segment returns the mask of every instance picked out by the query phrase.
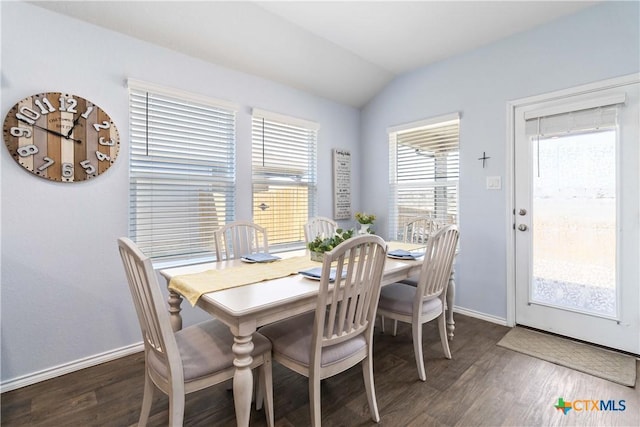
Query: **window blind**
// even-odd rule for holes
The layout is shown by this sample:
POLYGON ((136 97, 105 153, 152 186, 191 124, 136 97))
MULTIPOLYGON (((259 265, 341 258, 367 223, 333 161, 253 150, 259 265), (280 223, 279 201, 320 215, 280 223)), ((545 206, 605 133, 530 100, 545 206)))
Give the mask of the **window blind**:
POLYGON ((254 109, 252 117, 252 166, 253 198, 253 221, 267 229, 270 247, 293 245, 302 243, 304 239, 303 227, 310 217, 315 216, 317 191, 316 162, 316 148, 318 127, 315 123, 254 109))
POLYGON ((389 234, 391 239, 401 239, 400 234, 405 223, 416 216, 430 216, 436 221, 443 223, 457 223, 459 166, 459 120, 456 115, 456 119, 431 120, 429 125, 403 126, 401 130, 389 131, 389 160, 390 181, 389 234))
POLYGON ((531 118, 526 121, 525 131, 528 136, 553 137, 612 129, 617 125, 617 117, 618 105, 610 105, 587 109, 531 118))
POLYGON ((215 252, 213 233, 220 225, 234 219, 235 195, 235 111, 227 107, 192 99, 187 94, 183 97, 175 92, 168 94, 136 85, 130 86, 130 235, 144 253, 155 259, 202 256, 212 256, 215 252))

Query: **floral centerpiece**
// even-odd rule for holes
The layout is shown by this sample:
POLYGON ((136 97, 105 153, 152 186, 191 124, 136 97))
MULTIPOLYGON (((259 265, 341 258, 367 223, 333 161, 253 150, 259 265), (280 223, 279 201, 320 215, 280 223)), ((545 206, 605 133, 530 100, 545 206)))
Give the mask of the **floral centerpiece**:
POLYGON ((355 217, 358 222, 360 226, 359 234, 363 234, 372 233, 371 226, 376 218, 375 214, 369 214, 361 212, 356 212, 355 217))
POLYGON ((307 246, 311 253, 311 259, 315 261, 322 261, 324 252, 330 251, 338 245, 353 236, 355 230, 344 230, 339 228, 332 236, 326 237, 323 235, 318 235, 313 241, 309 242, 307 246))
POLYGON ((369 214, 361 212, 356 212, 355 217, 357 221, 361 224, 371 224, 375 221, 376 217, 374 214, 369 214))

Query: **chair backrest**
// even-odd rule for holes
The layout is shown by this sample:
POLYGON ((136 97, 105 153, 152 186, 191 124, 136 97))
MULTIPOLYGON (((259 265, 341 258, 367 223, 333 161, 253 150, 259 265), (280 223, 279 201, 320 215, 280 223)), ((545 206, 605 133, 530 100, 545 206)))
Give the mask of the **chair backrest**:
MULTIPOLYGON (((440 229, 427 240, 427 247, 417 286, 417 295, 422 295, 423 299, 414 301, 414 310, 421 306, 423 300, 432 298, 438 296, 444 299, 446 296, 446 291, 452 270, 456 252, 459 235, 458 229, 456 225, 449 225, 440 229)), ((419 312, 422 310, 414 311, 419 312)))
POLYGON ((176 381, 183 381, 183 374, 182 363, 170 322, 168 309, 165 304, 163 295, 160 289, 156 274, 148 257, 141 252, 134 242, 127 238, 119 238, 118 245, 120 254, 128 281, 130 290, 139 321, 145 348, 145 352, 154 352, 158 360, 165 363, 172 379, 176 381))
POLYGON ((404 226, 403 237, 404 242, 411 243, 426 243, 429 237, 443 226, 443 224, 435 220, 430 216, 422 216, 420 217, 416 217, 408 221, 404 226))
POLYGON ((361 334, 367 334, 370 343, 372 338, 374 321, 380 293, 380 289, 387 249, 386 244, 381 237, 374 235, 362 235, 348 239, 329 252, 325 252, 323 262, 312 342, 311 364, 319 364, 322 347, 337 344, 361 334), (334 282, 330 280, 331 269, 335 269, 334 282))
POLYGON ((225 260, 238 259, 245 255, 253 253, 269 251, 267 233, 265 229, 257 224, 243 221, 235 221, 227 224, 215 231, 215 243, 218 260, 225 260))
POLYGON ((312 241, 319 235, 323 234, 327 237, 332 236, 336 231, 338 227, 337 222, 329 218, 325 217, 314 217, 309 220, 304 226, 304 230, 305 240, 308 243, 312 241))

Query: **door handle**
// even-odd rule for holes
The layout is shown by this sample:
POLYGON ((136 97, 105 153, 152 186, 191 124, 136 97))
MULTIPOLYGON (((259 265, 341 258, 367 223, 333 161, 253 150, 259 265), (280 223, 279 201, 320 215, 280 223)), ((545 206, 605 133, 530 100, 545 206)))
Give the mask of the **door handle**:
POLYGON ((519 224, 521 225, 518 225, 518 230, 522 231, 526 231, 528 229, 527 225, 523 224, 519 224))

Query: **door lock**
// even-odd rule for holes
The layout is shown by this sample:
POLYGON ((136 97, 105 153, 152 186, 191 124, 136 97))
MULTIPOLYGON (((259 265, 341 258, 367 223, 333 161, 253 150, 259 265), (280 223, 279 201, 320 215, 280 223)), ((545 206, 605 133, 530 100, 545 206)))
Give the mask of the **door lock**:
POLYGON ((519 211, 519 215, 522 216, 526 215, 527 213, 526 209, 520 209, 519 211))
POLYGON ((518 229, 521 231, 526 231, 528 229, 527 225, 523 224, 519 224, 521 225, 518 225, 518 229))

